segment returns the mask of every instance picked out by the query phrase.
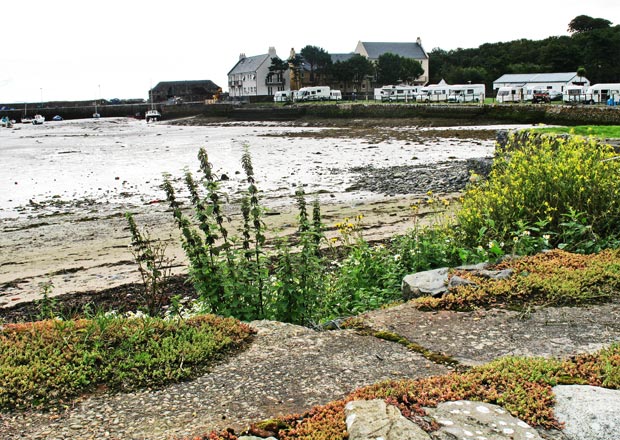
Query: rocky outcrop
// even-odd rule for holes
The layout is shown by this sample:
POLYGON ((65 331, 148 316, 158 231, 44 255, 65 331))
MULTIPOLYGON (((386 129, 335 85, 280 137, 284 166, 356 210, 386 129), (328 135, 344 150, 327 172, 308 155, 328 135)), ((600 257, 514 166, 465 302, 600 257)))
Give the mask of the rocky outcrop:
POLYGON ((565 426, 563 431, 568 440, 594 439, 599 440, 614 440, 620 438, 620 391, 596 387, 577 385, 557 386, 553 388, 556 397, 555 416, 565 426))
POLYGON ((388 405, 382 400, 375 399, 367 401, 353 401, 348 403, 345 408, 346 423, 349 436, 349 440, 368 440, 372 439, 395 440, 426 440, 431 437, 417 425, 403 416, 398 408, 392 405, 388 405))
POLYGON ((443 402, 435 408, 426 409, 441 427, 436 433, 436 438, 442 439, 459 439, 464 438, 494 440, 538 440, 542 438, 536 430, 526 423, 512 416, 505 410, 499 406, 483 402, 461 401, 443 402))
MULTIPOLYGON (((476 283, 458 276, 450 276, 450 268, 440 268, 432 270, 420 272, 408 275, 403 279, 401 287, 403 298, 406 301, 410 299, 425 296, 441 297, 452 288, 460 285, 473 284, 476 283)), ((488 263, 484 263, 477 265, 456 267, 456 269, 469 271, 481 278, 499 280, 509 278, 513 273, 512 269, 496 270, 487 270, 488 263)))
MULTIPOLYGON (((484 402, 470 401, 450 401, 441 403, 435 408, 424 408, 429 417, 441 427, 436 431, 427 433, 409 419, 405 418, 397 407, 386 404, 384 400, 355 401, 349 402, 345 408, 346 423, 349 440, 450 440, 461 439, 484 440, 541 440, 545 439, 564 440, 614 440, 620 437, 620 391, 588 386, 557 386, 553 388, 556 397, 555 416, 564 426, 563 431, 539 431, 521 420, 511 415, 502 407, 484 402)), ((240 437, 240 440, 259 440, 259 437, 240 437)))

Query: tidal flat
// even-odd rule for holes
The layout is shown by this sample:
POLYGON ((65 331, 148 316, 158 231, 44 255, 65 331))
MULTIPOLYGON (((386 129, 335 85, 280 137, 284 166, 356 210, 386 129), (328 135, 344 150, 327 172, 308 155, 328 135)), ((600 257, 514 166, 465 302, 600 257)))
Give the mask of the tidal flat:
POLYGON ((124 212, 133 212, 137 222, 150 230, 152 236, 166 241, 168 254, 175 260, 174 273, 184 273, 185 260, 161 184, 165 173, 169 173, 181 200, 188 205, 182 178, 186 169, 199 178, 198 148, 205 147, 222 191, 228 196, 227 214, 234 224, 240 215, 237 204, 247 186, 240 159, 245 148, 250 150, 262 204, 268 209, 265 221, 272 234, 287 234, 295 229, 295 191, 303 187, 309 201, 319 198, 328 232, 335 233, 333 224, 347 217, 364 216, 363 233, 368 239, 379 238, 405 230, 411 225, 411 203, 432 191, 450 196, 461 191, 470 169, 490 160, 494 151, 495 132, 501 128, 517 128, 522 126, 441 126, 413 121, 341 121, 337 124, 297 122, 212 122, 188 119, 150 124, 129 118, 104 118, 51 122, 38 126, 23 124, 0 130, 0 155, 2 167, 0 188, 0 308, 39 298, 42 283, 52 282, 51 295, 99 290, 138 281, 138 274, 129 247, 130 239, 124 212))

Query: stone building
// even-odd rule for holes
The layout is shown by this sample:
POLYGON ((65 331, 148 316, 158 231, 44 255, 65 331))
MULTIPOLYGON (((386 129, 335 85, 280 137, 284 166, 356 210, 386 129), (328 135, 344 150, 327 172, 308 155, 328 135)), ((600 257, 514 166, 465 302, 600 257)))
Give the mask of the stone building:
POLYGON ((221 88, 210 80, 189 80, 187 81, 171 81, 159 82, 154 88, 149 91, 149 99, 152 99, 154 103, 171 102, 201 102, 212 99, 216 94, 221 93, 221 88))

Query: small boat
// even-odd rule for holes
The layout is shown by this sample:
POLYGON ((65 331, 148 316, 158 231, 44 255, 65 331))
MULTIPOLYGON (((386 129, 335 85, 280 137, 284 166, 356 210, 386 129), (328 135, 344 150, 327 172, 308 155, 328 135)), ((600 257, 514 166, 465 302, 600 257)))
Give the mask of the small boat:
POLYGON ((0 126, 3 127, 10 128, 13 126, 13 122, 7 117, 9 116, 4 116, 0 121, 0 126))
MULTIPOLYGON (((39 114, 36 114, 32 120, 32 124, 35 125, 40 125, 44 123, 45 121, 45 117, 39 114)), ((23 118, 22 121, 23 123, 23 118)))
POLYGON ((27 103, 25 103, 24 106, 24 113, 22 117, 20 119, 21 123, 25 124, 29 124, 32 123, 32 118, 28 117, 27 114, 27 103))
POLYGON ((151 109, 146 111, 145 115, 145 119, 147 123, 151 122, 152 121, 157 121, 161 119, 161 114, 155 107, 153 97, 153 89, 149 90, 150 99, 150 103, 151 109))
POLYGON ((147 123, 153 121, 157 121, 162 118, 160 112, 155 109, 151 109, 146 112, 145 117, 147 123))

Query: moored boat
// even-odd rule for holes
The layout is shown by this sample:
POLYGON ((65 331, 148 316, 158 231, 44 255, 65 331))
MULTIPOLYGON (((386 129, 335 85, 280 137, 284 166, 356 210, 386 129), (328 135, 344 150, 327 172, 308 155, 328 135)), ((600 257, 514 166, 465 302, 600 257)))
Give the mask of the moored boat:
POLYGON ((157 121, 161 119, 161 115, 159 111, 155 109, 151 109, 146 112, 145 117, 147 123, 153 121, 157 121))

